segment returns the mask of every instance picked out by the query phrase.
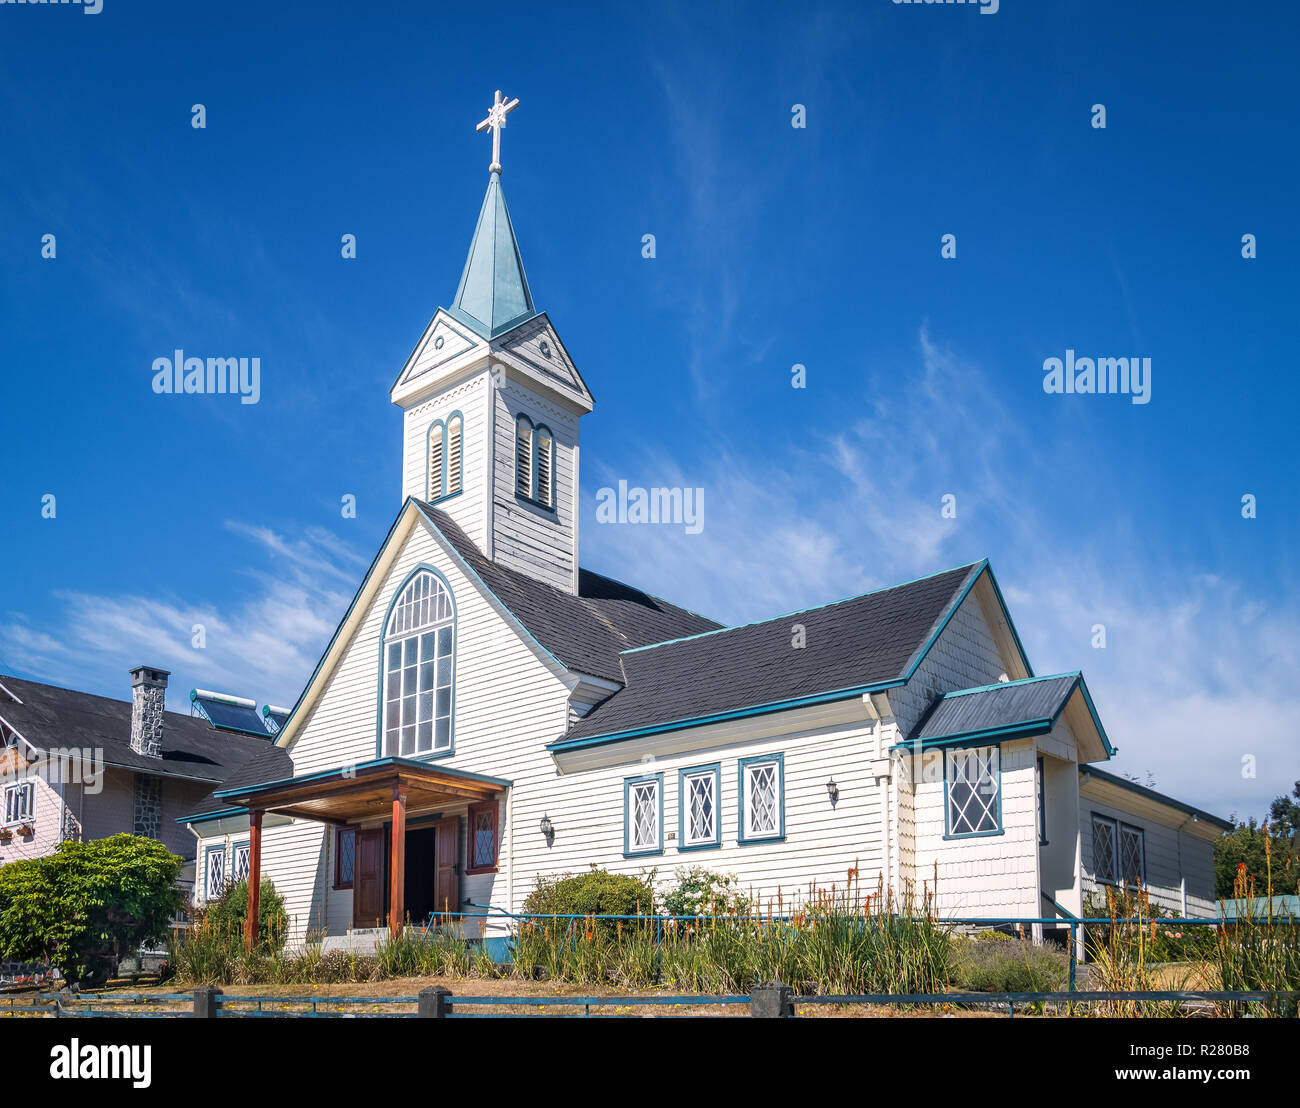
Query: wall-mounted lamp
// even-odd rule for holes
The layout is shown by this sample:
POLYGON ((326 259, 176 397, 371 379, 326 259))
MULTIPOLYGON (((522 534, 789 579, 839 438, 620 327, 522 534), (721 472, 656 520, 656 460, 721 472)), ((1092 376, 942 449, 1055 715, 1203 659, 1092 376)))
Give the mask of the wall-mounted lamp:
POLYGON ((554 833, 554 827, 550 820, 548 815, 544 815, 540 821, 539 826, 541 832, 545 838, 550 839, 554 833))
POLYGON ((832 777, 826 784, 826 788, 830 802, 834 805, 839 800, 839 787, 832 777))

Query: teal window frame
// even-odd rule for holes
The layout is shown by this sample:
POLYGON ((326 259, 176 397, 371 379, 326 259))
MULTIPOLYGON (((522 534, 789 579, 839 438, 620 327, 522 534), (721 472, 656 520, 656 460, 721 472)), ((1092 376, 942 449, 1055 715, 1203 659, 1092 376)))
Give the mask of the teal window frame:
POLYGON ((432 421, 426 433, 426 469, 425 474, 426 500, 431 503, 439 503, 462 494, 464 486, 464 459, 465 455, 464 436, 464 417, 460 410, 455 410, 442 419, 432 421), (453 421, 458 425, 460 436, 460 471, 458 488, 449 491, 448 467, 450 458, 450 438, 453 421), (433 457, 433 435, 436 430, 441 430, 440 445, 440 484, 436 492, 431 486, 430 470, 433 457))
POLYGON ((966 746, 955 749, 945 749, 943 766, 944 770, 944 788, 945 840, 968 839, 997 836, 1005 834, 1002 805, 1003 795, 1003 778, 1001 762, 1001 744, 966 746), (953 755, 985 750, 996 751, 997 767, 996 818, 996 828, 977 831, 961 832, 953 832, 951 819, 952 813, 949 791, 951 777, 949 767, 953 755))
POLYGON ((518 500, 547 512, 556 512, 556 455, 555 436, 547 424, 534 422, 526 413, 520 412, 515 418, 516 440, 514 459, 514 479, 515 495, 518 500), (528 490, 526 494, 520 491, 520 472, 518 444, 519 429, 526 424, 530 437, 529 471, 527 482, 528 490), (539 471, 541 451, 541 441, 544 434, 547 441, 547 451, 550 479, 549 498, 543 499, 539 494, 539 471))
POLYGON ((251 864, 251 844, 249 839, 241 839, 232 843, 231 852, 230 877, 231 881, 236 883, 241 879, 238 875, 237 857, 241 848, 249 850, 250 854, 249 860, 251 864))
POLYGON ((226 847, 224 843, 219 846, 210 846, 205 848, 203 874, 202 878, 204 893, 204 901, 208 901, 220 895, 226 881, 226 847), (222 887, 213 892, 210 887, 210 859, 213 854, 220 855, 222 860, 221 879, 222 887))
POLYGON ((624 778, 623 814, 624 818, 623 854, 624 858, 634 858, 659 856, 664 853, 664 815, 663 772, 653 774, 624 778), (632 834, 633 816, 631 807, 633 787, 653 781, 656 785, 658 815, 657 816, 657 844, 653 847, 633 848, 632 843, 632 834))
POLYGON ((678 773, 679 805, 678 852, 691 852, 721 848, 721 763, 715 763, 681 768, 678 773), (687 836, 690 820, 688 779, 711 774, 713 782, 713 834, 710 839, 692 843, 688 842, 687 836))
POLYGON ((1092 865, 1094 881, 1101 884, 1119 885, 1120 855, 1119 820, 1093 811, 1091 815, 1090 829, 1092 841, 1092 865), (1099 823, 1107 826, 1111 832, 1111 871, 1106 875, 1099 874, 1097 865, 1096 828, 1099 823))
POLYGON ((1116 869, 1117 883, 1130 883, 1133 879, 1123 871, 1124 846, 1123 841, 1124 832, 1128 832, 1137 836, 1139 856, 1139 867, 1140 871, 1136 878, 1136 882, 1142 886, 1146 886, 1145 829, 1119 820, 1116 838, 1117 853, 1116 858, 1116 869))
POLYGON ((737 843, 743 845, 783 842, 786 837, 784 752, 776 752, 739 759, 737 769, 738 792, 737 797, 738 824, 737 831, 737 843), (773 833, 751 834, 746 831, 745 799, 746 795, 745 783, 748 768, 772 762, 776 767, 778 829, 773 833))
POLYGON ((357 828, 354 826, 336 827, 334 847, 335 853, 333 867, 333 889, 337 891, 354 889, 356 856, 356 838, 357 828), (343 840, 350 837, 352 845, 349 856, 350 860, 349 871, 345 877, 343 865, 343 840))
MULTIPOLYGON (((411 758, 428 761, 451 757, 455 754, 455 735, 457 676, 457 657, 459 642, 458 611, 454 593, 446 577, 435 567, 427 563, 420 563, 408 573, 393 592, 383 618, 379 647, 378 688, 376 718, 376 759, 390 756, 411 758), (444 750, 436 747, 437 729, 437 684, 435 659, 433 738, 435 744, 431 750, 402 754, 400 750, 400 731, 398 737, 398 749, 390 755, 385 753, 385 718, 387 694, 387 650, 390 640, 388 629, 393 611, 411 582, 422 573, 431 573, 447 591, 451 612, 450 626, 451 630, 448 744, 444 750)), ((400 641, 413 635, 418 637, 423 631, 399 631, 400 641)), ((417 707, 419 694, 417 687, 417 707)))

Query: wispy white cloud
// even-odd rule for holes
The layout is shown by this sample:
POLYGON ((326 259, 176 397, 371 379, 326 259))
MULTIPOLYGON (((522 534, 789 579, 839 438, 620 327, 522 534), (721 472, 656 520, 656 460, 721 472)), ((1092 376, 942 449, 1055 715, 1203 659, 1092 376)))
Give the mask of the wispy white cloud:
MULTIPOLYGON (((582 537, 585 563, 731 624, 830 601, 990 555, 1037 672, 1083 669, 1119 756, 1112 769, 1154 775, 1158 788, 1221 812, 1258 813, 1297 776, 1300 616, 1294 594, 1265 608, 1251 585, 1191 562, 1179 536, 1146 533, 1128 515, 1118 490, 1114 517, 1097 515, 1065 538, 1060 518, 1040 497, 1049 458, 1001 402, 993 379, 921 329, 914 366, 894 367, 890 388, 869 380, 853 406, 867 413, 849 428, 801 443, 769 438, 762 468, 723 444, 707 466, 686 473, 674 460, 648 450, 617 467, 589 462, 584 474, 589 494, 601 485, 698 486, 705 489, 705 527, 697 536, 673 526, 586 526, 582 537), (941 517, 941 496, 957 496, 957 518, 941 517), (1256 758, 1258 778, 1242 778, 1242 756, 1256 758), (1091 646, 1095 624, 1107 627, 1106 648, 1091 646)), ((1094 475, 1104 476, 1105 459, 1093 459, 1094 475)))
POLYGON ((324 530, 311 530, 292 538, 266 527, 231 521, 226 528, 245 537, 256 550, 255 568, 242 571, 246 586, 235 603, 223 604, 204 599, 176 599, 141 592, 102 596, 78 590, 54 593, 61 617, 49 626, 36 630, 22 614, 8 613, 0 623, 0 661, 3 667, 82 690, 125 698, 128 688, 126 667, 143 662, 172 670, 170 708, 185 711, 184 692, 195 685, 278 703, 293 703, 349 603, 369 558, 324 530), (202 627, 203 647, 195 647, 195 627, 202 627))

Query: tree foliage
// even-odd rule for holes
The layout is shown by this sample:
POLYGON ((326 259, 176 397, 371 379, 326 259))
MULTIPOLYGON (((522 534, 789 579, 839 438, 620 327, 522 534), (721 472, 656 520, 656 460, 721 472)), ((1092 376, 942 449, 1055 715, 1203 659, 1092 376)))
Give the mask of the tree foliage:
POLYGON ((1245 866, 1244 873, 1254 880, 1259 896, 1267 895, 1270 886, 1272 895, 1296 895, 1300 868, 1293 837, 1278 837, 1267 823, 1261 826, 1253 818, 1220 838, 1214 844, 1216 898, 1233 898, 1240 866, 1245 866))
MULTIPOLYGON (((226 884, 219 896, 196 914, 196 927, 209 927, 215 934, 233 938, 242 944, 245 924, 248 917, 248 880, 226 884)), ((283 948, 287 934, 289 922, 283 899, 269 878, 263 878, 260 884, 258 920, 258 949, 268 953, 277 952, 283 948)))
POLYGON ((176 883, 183 861, 155 840, 127 833, 88 842, 65 841, 48 857, 15 862, 0 868, 0 956, 7 960, 49 963, 71 981, 101 975, 113 969, 118 958, 162 941, 183 900, 176 883))

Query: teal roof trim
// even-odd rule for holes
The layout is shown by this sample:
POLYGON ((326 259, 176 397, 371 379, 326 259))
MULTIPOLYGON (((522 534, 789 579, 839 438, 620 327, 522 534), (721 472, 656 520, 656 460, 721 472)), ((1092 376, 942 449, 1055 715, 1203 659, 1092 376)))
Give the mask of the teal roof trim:
POLYGON ((503 788, 512 787, 512 780, 439 765, 433 767, 427 759, 390 756, 371 760, 353 765, 304 775, 278 779, 236 789, 216 791, 213 795, 220 799, 231 799, 254 796, 258 793, 312 781, 343 777, 352 777, 369 770, 390 767, 420 769, 436 768, 439 773, 469 781, 484 783, 503 788))
POLYGON ((883 691, 903 685, 902 680, 893 680, 757 705, 735 710, 679 720, 607 734, 574 739, 561 739, 548 744, 546 750, 557 753, 618 742, 633 738, 703 726, 711 724, 859 697, 865 693, 883 691))
POLYGON ((181 825, 190 824, 199 824, 214 821, 218 821, 229 816, 247 816, 248 809, 242 808, 230 808, 212 812, 208 812, 177 817, 174 822, 181 825))
POLYGON ((904 680, 910 680, 927 656, 933 646, 963 603, 983 573, 987 572, 1005 622, 1015 643, 1025 670, 1031 678, 1035 675, 991 567, 990 560, 986 557, 972 564, 973 570, 961 591, 938 622, 926 642, 917 652, 904 674, 904 680))
POLYGON ((471 327, 484 338, 495 338, 537 315, 503 193, 499 173, 492 172, 460 282, 449 313, 471 327))
POLYGON ((1024 685, 1045 681, 1058 680, 1067 677, 1081 677, 1081 671, 1071 671, 1062 673, 1029 677, 1012 681, 997 682, 944 693, 945 698, 953 698, 991 690, 1024 685))
POLYGON ((1081 694, 1094 726, 1108 757, 1117 753, 1111 744, 1094 706, 1081 671, 1071 671, 979 686, 945 693, 942 699, 946 701, 970 695, 1010 689, 1043 682, 1068 679, 1072 682, 1051 715, 1015 720, 996 727, 983 727, 928 736, 919 740, 915 738, 894 744, 890 750, 902 751, 937 748, 976 745, 984 741, 1000 742, 1031 737, 1048 733, 1054 728, 1073 695, 1077 692, 1081 694))
POLYGON ((1232 830, 1234 826, 1232 822, 1207 811, 1127 779, 1119 775, 1104 771, 1091 764, 1078 765, 1080 776, 1087 776, 1096 780, 1119 787, 1157 803, 1163 804, 1205 821, 1226 831, 1232 830))

